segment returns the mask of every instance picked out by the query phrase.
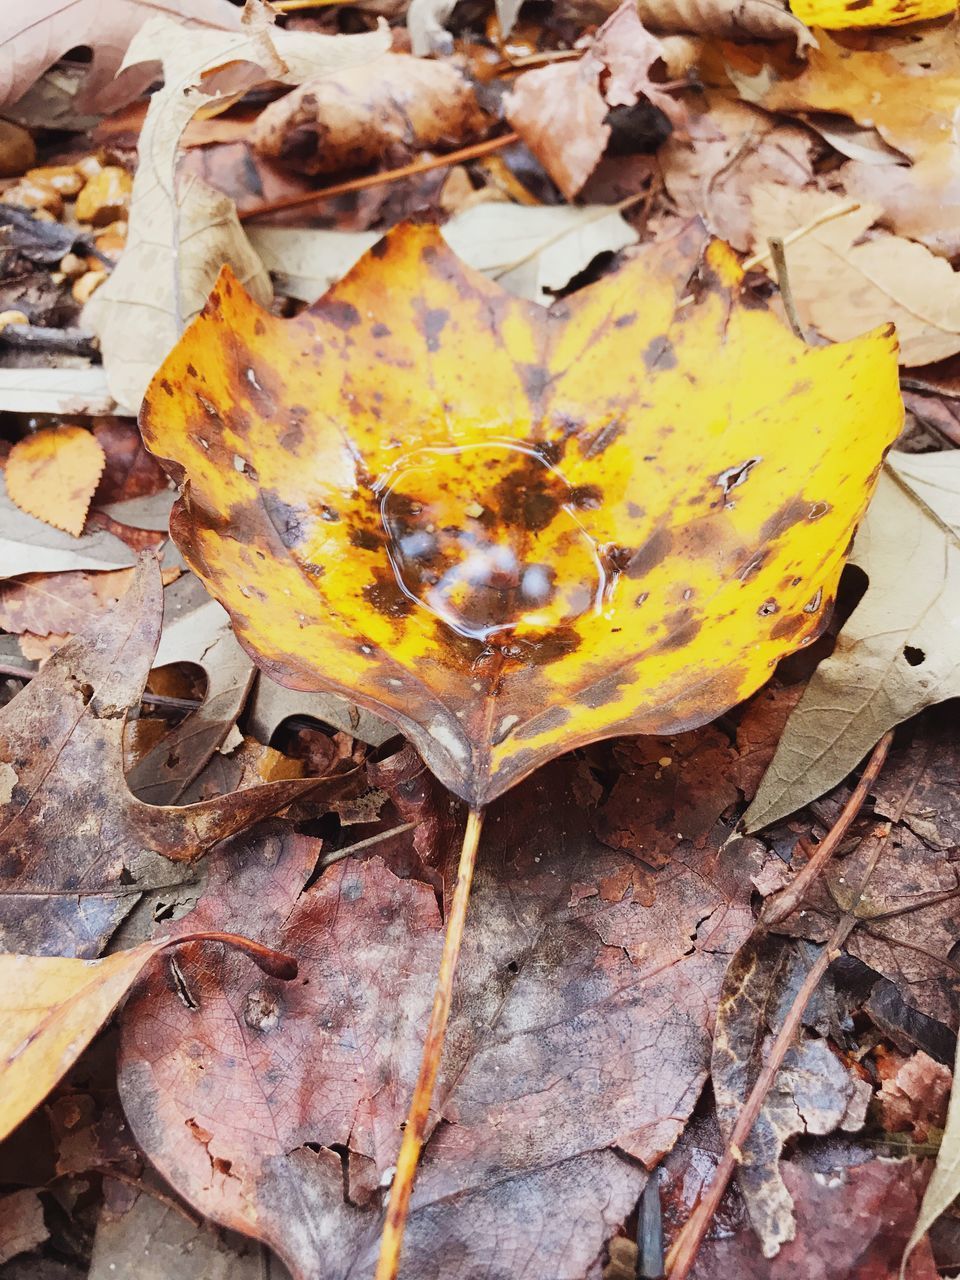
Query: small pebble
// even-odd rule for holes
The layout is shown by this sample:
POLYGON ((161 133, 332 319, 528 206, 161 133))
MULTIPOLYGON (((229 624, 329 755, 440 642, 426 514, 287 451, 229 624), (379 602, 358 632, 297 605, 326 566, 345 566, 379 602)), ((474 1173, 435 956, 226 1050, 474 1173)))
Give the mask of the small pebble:
POLYGON ((59 270, 65 277, 74 278, 83 274, 89 269, 86 260, 71 252, 65 255, 61 260, 59 264, 59 270))
POLYGON ((83 306, 107 277, 107 273, 103 270, 97 271, 86 271, 86 272, 75 280, 71 289, 71 293, 75 301, 83 306))
POLYGON ((1 199, 6 203, 18 205, 34 210, 42 210, 57 218, 63 213, 63 197, 49 184, 24 177, 3 192, 1 199))
POLYGON ((0 312, 0 330, 5 329, 8 325, 15 324, 29 324, 29 319, 25 313, 19 310, 12 309, 0 312))
POLYGON ((129 205, 132 188, 132 179, 125 169, 115 166, 107 166, 89 180, 78 196, 75 208, 75 215, 78 221, 98 226, 104 226, 124 216, 129 205))
POLYGON ((82 175, 75 166, 68 165, 38 167, 28 170, 25 176, 28 180, 44 183, 52 187, 61 195, 67 197, 74 197, 79 193, 85 181, 82 175))

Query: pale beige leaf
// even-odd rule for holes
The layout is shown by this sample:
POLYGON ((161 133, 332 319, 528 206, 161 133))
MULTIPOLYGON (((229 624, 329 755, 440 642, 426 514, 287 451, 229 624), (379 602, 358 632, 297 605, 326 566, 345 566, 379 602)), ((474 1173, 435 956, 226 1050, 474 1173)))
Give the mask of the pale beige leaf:
POLYGON ((953 452, 918 455, 891 454, 849 560, 867 573, 869 589, 840 633, 834 653, 820 664, 792 715, 759 790, 743 821, 751 832, 787 816, 840 782, 891 728, 929 706, 960 695, 960 454, 953 452))
POLYGON ((90 46, 93 56, 77 109, 108 112, 135 98, 150 83, 151 71, 113 80, 129 44, 140 27, 158 15, 176 18, 192 27, 201 26, 226 30, 238 28, 241 15, 228 0, 19 0, 10 0, 0 12, 0 107, 15 103, 65 52, 79 46, 90 46))
POLYGON ((267 79, 260 61, 286 65, 285 83, 296 84, 307 78, 373 59, 390 43, 386 30, 357 36, 327 36, 306 32, 276 30, 270 36, 257 26, 231 33, 191 29, 170 20, 154 19, 136 33, 123 66, 162 61, 165 86, 153 95, 140 138, 140 160, 133 188, 127 246, 118 267, 86 307, 84 317, 100 336, 109 385, 116 400, 135 411, 152 372, 175 342, 183 325, 198 312, 221 265, 229 264, 257 301, 269 300, 270 282, 239 224, 233 202, 194 181, 177 198, 175 180, 176 154, 181 133, 200 105, 209 101, 209 91, 233 95, 267 79), (272 56, 263 50, 265 40, 276 46, 272 56))
MULTIPOLYGON (((864 238, 881 213, 877 206, 865 205, 811 228, 786 249, 791 284, 801 320, 832 340, 841 341, 855 337, 871 327, 889 320, 895 322, 901 348, 900 363, 909 367, 931 363, 960 351, 960 278, 948 262, 916 243, 878 230, 864 238)), ((762 244, 771 236, 785 237, 807 226, 842 203, 837 195, 813 189, 796 190, 774 183, 758 184, 751 193, 756 235, 762 244)))
POLYGON ((844 190, 851 198, 881 208, 883 225, 897 234, 920 243, 936 255, 948 259, 960 258, 960 180, 952 145, 923 156, 918 163, 911 165, 880 165, 872 163, 852 163, 845 165, 838 175, 844 190))

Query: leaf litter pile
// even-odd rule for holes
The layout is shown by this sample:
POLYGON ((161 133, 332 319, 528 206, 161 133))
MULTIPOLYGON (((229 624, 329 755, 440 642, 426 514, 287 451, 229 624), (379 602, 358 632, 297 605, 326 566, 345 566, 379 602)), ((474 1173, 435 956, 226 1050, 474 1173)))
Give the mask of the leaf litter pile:
POLYGON ((931 1280, 960 1268, 960 1102, 950 1100, 960 1009, 960 276, 958 19, 944 0, 630 1, 330 0, 39 0, 0 17, 0 1280, 160 1279, 605 1280, 761 1277, 931 1280))

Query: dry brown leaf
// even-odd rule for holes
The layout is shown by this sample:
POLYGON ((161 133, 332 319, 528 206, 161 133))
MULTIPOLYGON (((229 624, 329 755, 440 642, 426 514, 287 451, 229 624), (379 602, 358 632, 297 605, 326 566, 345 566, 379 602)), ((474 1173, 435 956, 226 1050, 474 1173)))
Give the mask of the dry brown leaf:
POLYGON ((27 3, 8 3, 0 17, 0 106, 15 103, 47 69, 72 48, 89 47, 93 54, 76 110, 108 112, 137 97, 154 77, 149 67, 115 77, 129 43, 144 23, 154 16, 166 14, 191 27, 238 28, 240 14, 227 0, 31 0, 27 3))
POLYGON ((776 40, 791 40, 799 55, 817 43, 806 25, 793 15, 784 0, 638 0, 637 7, 641 21, 653 30, 660 32, 704 35, 712 38, 776 40))
POLYGON ((665 185, 680 213, 700 216, 711 232, 723 238, 744 253, 755 247, 750 190, 758 182, 773 181, 802 188, 812 180, 811 135, 800 126, 784 123, 760 109, 708 90, 700 99, 701 109, 689 115, 685 137, 673 134, 657 153, 665 185))
POLYGON ((660 41, 643 28, 632 0, 626 0, 597 32, 597 36, 579 61, 557 63, 522 74, 504 104, 507 118, 568 199, 575 197, 596 168, 612 135, 607 118, 611 108, 635 105, 643 96, 664 113, 675 127, 683 127, 687 113, 682 103, 649 77, 653 67, 663 57, 660 41))
POLYGON ((6 464, 6 480, 8 496, 22 511, 76 537, 81 535, 91 501, 105 466, 104 450, 92 434, 82 427, 69 426, 39 430, 13 445, 6 464))
POLYGON ((59 638, 75 632, 91 622, 93 618, 116 603, 130 586, 134 571, 130 568, 101 572, 74 571, 30 574, 0 582, 0 628, 15 634, 27 632, 40 636, 48 636, 56 632, 59 638))
POLYGON ((203 80, 206 89, 230 96, 263 81, 268 73, 260 68, 280 57, 288 69, 282 79, 295 84, 310 76, 374 58, 390 43, 387 32, 333 37, 308 32, 252 30, 231 33, 190 29, 170 20, 155 19, 141 29, 129 47, 124 66, 163 61, 164 87, 153 95, 139 142, 140 162, 134 182, 127 247, 114 273, 85 308, 84 317, 100 337, 110 390, 118 402, 135 409, 160 358, 175 342, 182 325, 201 309, 221 265, 228 262, 254 296, 265 302, 271 295, 270 280, 242 231, 232 201, 194 178, 176 195, 175 166, 179 138, 190 118, 210 96, 198 87, 203 80))
MULTIPOLYGON (((786 248, 790 279, 801 320, 835 342, 853 337, 882 320, 895 322, 901 350, 900 363, 907 366, 929 364, 960 351, 960 279, 948 263, 917 243, 882 232, 864 238, 881 213, 877 207, 864 205, 816 226, 786 248)), ((752 190, 756 235, 761 242, 772 236, 782 237, 807 226, 842 203, 836 196, 813 188, 801 191, 766 182, 752 190)))
POLYGON ((924 157, 912 166, 850 162, 835 175, 849 197, 880 207, 884 226, 902 236, 919 242, 936 255, 949 259, 960 257, 960 176, 956 163, 945 163, 949 158, 940 152, 924 157))
MULTIPOLYGON (((0 954, 0 1139, 10 1133, 40 1102, 76 1060, 151 959, 165 948, 188 939, 163 937, 95 961, 49 956, 0 954)), ((296 962, 276 951, 231 934, 213 931, 198 935, 243 948, 265 973, 285 981, 297 976, 296 962)))
POLYGON ((459 146, 481 135, 488 122, 478 104, 472 87, 458 68, 449 62, 431 61, 389 51, 368 65, 347 67, 331 75, 313 77, 262 111, 249 136, 257 153, 307 174, 324 174, 362 167, 375 162, 401 164, 421 150, 459 146))

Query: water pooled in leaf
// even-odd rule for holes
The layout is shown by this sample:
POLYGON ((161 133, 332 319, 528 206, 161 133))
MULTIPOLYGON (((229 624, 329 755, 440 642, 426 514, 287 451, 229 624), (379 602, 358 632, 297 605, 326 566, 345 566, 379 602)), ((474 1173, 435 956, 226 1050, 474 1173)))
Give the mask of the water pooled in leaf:
POLYGON ((381 517, 387 537, 387 550, 399 586, 406 595, 460 634, 486 643, 494 637, 540 633, 568 623, 589 611, 599 609, 607 581, 598 549, 578 518, 578 496, 558 469, 532 449, 510 442, 497 442, 420 450, 400 463, 379 483, 381 517))

